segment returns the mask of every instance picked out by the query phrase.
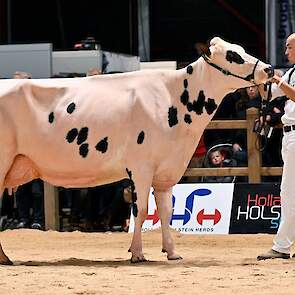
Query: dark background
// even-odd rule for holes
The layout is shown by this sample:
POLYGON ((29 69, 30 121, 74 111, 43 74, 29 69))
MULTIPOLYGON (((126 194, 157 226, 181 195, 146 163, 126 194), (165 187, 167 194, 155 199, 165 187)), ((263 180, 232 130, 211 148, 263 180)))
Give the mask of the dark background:
MULTIPOLYGON (((75 43, 89 36, 95 37, 101 45, 104 50, 138 55, 138 38, 137 0, 109 0, 103 1, 87 0, 79 1, 59 0, 0 0, 0 44, 7 44, 9 39, 7 31, 8 27, 7 22, 10 18, 11 28, 10 41, 14 44, 20 43, 47 42, 53 43, 54 50, 67 49, 72 49, 75 43), (10 14, 7 13, 8 2, 10 1, 10 14)), ((150 52, 151 60, 176 60, 180 62, 191 62, 195 57, 194 43, 202 41, 206 41, 214 36, 219 36, 229 41, 240 44, 250 53, 260 58, 265 59, 265 38, 264 34, 265 12, 265 0, 249 0, 245 1, 227 0, 150 0, 150 52)))

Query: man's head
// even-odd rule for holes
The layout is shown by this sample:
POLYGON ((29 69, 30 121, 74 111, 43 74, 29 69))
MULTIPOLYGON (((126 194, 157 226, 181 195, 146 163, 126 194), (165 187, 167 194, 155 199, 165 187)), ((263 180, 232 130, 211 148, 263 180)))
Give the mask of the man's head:
POLYGON ((32 77, 31 73, 27 72, 16 71, 13 75, 13 77, 11 78, 16 79, 31 79, 32 77))
POLYGON ((258 86, 249 86, 251 87, 247 87, 246 90, 247 93, 249 98, 251 99, 256 98, 259 94, 258 90, 258 86))
POLYGON ((291 64, 295 64, 295 33, 293 33, 287 38, 286 43, 286 49, 285 54, 286 54, 288 59, 291 64))
POLYGON ((97 68, 90 68, 87 72, 87 76, 101 75, 102 74, 101 70, 100 70, 97 68))

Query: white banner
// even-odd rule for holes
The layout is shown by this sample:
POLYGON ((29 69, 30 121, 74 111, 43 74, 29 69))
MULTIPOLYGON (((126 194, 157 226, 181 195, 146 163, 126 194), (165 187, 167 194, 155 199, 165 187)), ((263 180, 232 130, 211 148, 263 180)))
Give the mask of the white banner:
MULTIPOLYGON (((211 184, 198 183, 196 184, 179 184, 174 187, 172 199, 173 205, 173 211, 170 226, 179 232, 186 234, 228 234, 230 221, 234 185, 233 183, 219 184, 221 183, 211 184)), ((158 215, 153 193, 151 190, 149 198, 148 216, 142 227, 142 231, 145 231, 159 228, 161 225, 158 215)), ((134 232, 134 217, 131 215, 129 232, 134 232)))

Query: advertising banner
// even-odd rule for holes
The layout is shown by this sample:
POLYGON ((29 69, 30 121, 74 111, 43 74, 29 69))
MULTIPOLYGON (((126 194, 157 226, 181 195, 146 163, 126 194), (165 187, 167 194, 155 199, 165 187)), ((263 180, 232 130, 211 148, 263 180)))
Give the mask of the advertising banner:
MULTIPOLYGON (((194 184, 177 184, 173 189, 173 194, 172 198, 173 206, 173 212, 170 224, 170 226, 179 232, 186 234, 228 234, 229 230, 230 218, 233 194, 234 184, 230 183, 224 184, 225 183, 207 184, 198 183, 194 184)), ((153 193, 151 190, 149 197, 148 216, 142 227, 142 231, 152 230, 161 227, 161 222, 159 218, 153 193)), ((132 215, 129 229, 129 233, 134 231, 134 219, 132 215)))
POLYGON ((240 233, 276 233, 279 225, 280 219, 281 206, 280 189, 279 184, 274 183, 252 184, 239 184, 235 184, 233 196, 232 210, 231 215, 230 227, 229 234, 240 233))
POLYGON ((275 66, 282 68, 288 67, 288 63, 287 59, 285 55, 285 43, 286 39, 290 34, 294 32, 295 28, 295 0, 266 0, 266 38, 267 58, 270 63, 275 66))

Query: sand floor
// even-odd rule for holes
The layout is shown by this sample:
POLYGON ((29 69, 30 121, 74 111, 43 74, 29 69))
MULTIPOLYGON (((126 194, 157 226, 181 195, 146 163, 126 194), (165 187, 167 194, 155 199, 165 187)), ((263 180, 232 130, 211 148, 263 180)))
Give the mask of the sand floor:
POLYGON ((185 235, 172 231, 179 252, 185 258, 180 261, 167 261, 166 257, 161 251, 161 231, 148 232, 143 234, 145 255, 149 262, 140 264, 130 264, 129 259, 130 255, 127 251, 132 235, 125 233, 96 233, 40 231, 25 229, 23 230, 8 230, 0 233, 1 242, 7 254, 14 262, 14 266, 0 266, 0 294, 63 294, 126 294, 130 295, 135 294, 231 294, 239 295, 258 294, 286 295, 295 293, 295 259, 286 260, 256 261, 256 255, 270 248, 273 235, 221 235, 209 236, 185 235))

